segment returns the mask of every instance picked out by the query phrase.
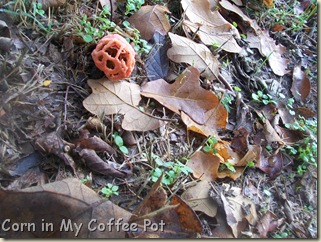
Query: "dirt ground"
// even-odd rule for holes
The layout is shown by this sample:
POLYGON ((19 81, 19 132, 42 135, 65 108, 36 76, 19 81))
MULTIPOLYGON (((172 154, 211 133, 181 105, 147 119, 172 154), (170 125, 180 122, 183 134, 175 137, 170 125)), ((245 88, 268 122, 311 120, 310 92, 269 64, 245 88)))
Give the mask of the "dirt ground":
MULTIPOLYGON (((132 212, 149 192, 153 183, 152 174, 157 164, 157 158, 166 161, 178 160, 185 164, 190 157, 205 146, 207 138, 191 131, 187 131, 186 126, 180 116, 155 101, 152 107, 153 112, 160 117, 176 121, 168 121, 164 127, 145 132, 127 131, 122 128, 123 115, 117 114, 96 117, 84 108, 83 102, 92 92, 86 80, 100 78, 105 75, 94 66, 91 54, 96 44, 88 44, 81 40, 74 30, 76 15, 88 13, 100 5, 93 1, 82 1, 81 5, 68 0, 64 6, 54 10, 50 18, 54 26, 49 33, 45 33, 35 21, 26 16, 0 11, 0 148, 0 187, 15 191, 72 177, 89 181, 93 190, 101 195, 101 188, 110 183, 119 186, 118 195, 114 195, 109 198, 113 203, 128 211, 132 212), (89 148, 89 137, 100 137, 108 151, 101 152, 97 149, 97 155, 114 169, 107 175, 98 171, 103 167, 85 164, 86 159, 93 162, 95 158, 86 152, 89 148), (115 143, 115 131, 122 137, 129 154, 124 154, 115 143)), ((225 130, 218 131, 219 138, 227 142, 234 140, 241 119, 253 130, 259 130, 259 121, 256 110, 261 110, 265 105, 253 102, 252 94, 262 89, 261 81, 276 80, 278 92, 283 93, 286 99, 292 98, 293 68, 301 63, 301 68, 308 76, 311 86, 308 97, 303 101, 295 101, 293 108, 302 108, 309 119, 317 121, 316 115, 318 107, 317 54, 317 13, 310 17, 301 29, 295 31, 291 30, 275 31, 276 15, 263 13, 268 9, 263 5, 257 11, 253 5, 253 1, 248 1, 244 13, 251 18, 256 20, 259 26, 270 31, 270 37, 286 47, 284 57, 289 59, 288 69, 292 71, 281 77, 274 74, 267 63, 260 65, 264 59, 257 49, 252 49, 252 54, 246 57, 223 51, 218 53, 221 74, 230 84, 241 88, 242 103, 251 109, 248 113, 240 116, 238 103, 236 98, 229 103, 228 123, 225 130), (257 80, 245 78, 259 68, 257 80), (248 73, 244 70, 246 65, 249 69, 248 73)), ((295 156, 285 155, 282 159, 282 167, 276 172, 272 171, 264 172, 257 167, 242 166, 242 175, 235 180, 229 177, 216 178, 208 192, 215 202, 217 190, 222 191, 227 187, 240 189, 242 195, 254 202, 259 220, 265 220, 269 227, 260 230, 259 226, 249 224, 243 228, 239 238, 256 238, 265 233, 267 238, 318 238, 317 213, 317 166, 305 165, 302 173, 298 172, 298 167, 303 164, 301 159, 295 156)), ((201 212, 196 212, 202 224, 202 237, 227 238, 234 236, 227 226, 218 231, 217 225, 224 222, 219 216, 211 217, 201 212)), ((170 185, 162 185, 170 198, 173 194, 182 195, 191 184, 198 180, 191 174, 180 173, 170 185)), ((142 85, 148 81, 145 64, 146 55, 136 55, 136 66, 128 82, 142 85)), ((173 19, 171 32, 181 33, 177 24, 182 16, 180 1, 168 1, 169 10, 173 19)), ((201 78, 201 86, 208 90, 224 89, 224 85, 201 78)), ((170 73, 181 73, 188 65, 170 62, 170 73)), ((282 0, 274 2, 279 9, 297 6, 282 0)), ((8 9, 19 8, 19 4, 13 6, 7 1, 0 3, 0 9, 8 9)), ((258 136, 253 133, 248 133, 248 144, 254 145, 258 136)), ((151 99, 142 97, 141 106, 150 108, 151 99)), ((46 9, 46 18, 40 18, 40 22, 46 26, 48 17, 46 9)), ((313 1, 297 1, 311 5, 313 1)), ((272 86, 274 82, 265 82, 272 86)), ((155 4, 153 0, 148 3, 155 4)), ((161 168, 168 171, 166 167, 161 168)))

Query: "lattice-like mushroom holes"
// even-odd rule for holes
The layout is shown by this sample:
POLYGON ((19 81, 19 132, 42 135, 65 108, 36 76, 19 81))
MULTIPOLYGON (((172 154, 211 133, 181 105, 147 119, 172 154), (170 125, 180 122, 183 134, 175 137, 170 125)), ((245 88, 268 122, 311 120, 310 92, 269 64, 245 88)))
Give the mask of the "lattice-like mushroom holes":
POLYGON ((104 72, 108 79, 112 81, 118 81, 122 79, 130 77, 135 65, 135 52, 131 45, 127 42, 125 38, 117 34, 111 34, 102 38, 98 43, 96 47, 92 53, 92 57, 97 68, 104 72))

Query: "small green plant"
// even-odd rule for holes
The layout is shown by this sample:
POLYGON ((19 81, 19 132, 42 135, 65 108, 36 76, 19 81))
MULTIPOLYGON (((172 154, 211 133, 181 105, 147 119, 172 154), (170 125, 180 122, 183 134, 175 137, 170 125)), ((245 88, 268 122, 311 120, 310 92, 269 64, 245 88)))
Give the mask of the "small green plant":
POLYGON ((205 147, 204 145, 203 150, 206 152, 210 152, 214 154, 218 153, 217 152, 216 148, 215 150, 215 145, 218 141, 216 137, 215 136, 215 135, 210 137, 206 140, 205 147))
POLYGON ((125 15, 132 14, 139 10, 141 6, 145 3, 145 0, 127 0, 125 15))
POLYGON ((298 130, 303 132, 307 134, 307 135, 304 139, 299 141, 292 145, 285 146, 284 151, 302 163, 297 166, 297 173, 302 176, 306 170, 308 165, 313 165, 311 166, 317 167, 317 161, 316 159, 318 151, 317 140, 316 136, 317 130, 317 121, 312 119, 311 120, 307 120, 303 117, 300 116, 298 121, 297 119, 293 124, 284 124, 289 129, 298 130))
MULTIPOLYGON (((142 54, 148 54, 152 48, 152 46, 149 46, 147 41, 141 38, 139 30, 135 28, 131 28, 130 25, 131 24, 127 21, 122 22, 123 26, 129 30, 129 32, 133 32, 132 33, 133 38, 132 39, 135 45, 134 46, 135 51, 142 54)), ((129 39, 128 40, 129 42, 129 39)))
POLYGON ((112 195, 119 195, 118 191, 119 187, 119 186, 108 183, 107 186, 108 187, 103 187, 100 191, 104 196, 108 198, 112 195))
POLYGON ((109 9, 107 5, 106 4, 98 16, 94 15, 90 20, 87 16, 88 15, 83 15, 83 17, 79 22, 81 26, 79 26, 78 32, 86 43, 91 43, 95 42, 100 39, 109 31, 113 31, 116 26, 117 25, 113 22, 109 20, 110 13, 109 9))
POLYGON ((277 103, 270 94, 264 94, 263 91, 259 91, 261 90, 257 91, 257 93, 252 93, 252 98, 254 101, 263 103, 265 105, 269 105, 267 104, 272 103, 276 105, 277 103))
POLYGON ((33 3, 33 15, 35 16, 39 15, 43 17, 44 17, 45 12, 42 8, 42 4, 40 3, 33 3))
POLYGON ((160 176, 164 173, 164 175, 162 179, 162 183, 166 185, 170 185, 174 183, 177 178, 183 173, 183 174, 187 175, 193 171, 187 166, 176 159, 175 160, 174 162, 164 162, 157 156, 153 157, 155 158, 156 168, 151 171, 151 178, 153 182, 156 182, 160 176))
POLYGON ((221 103, 222 103, 222 104, 228 112, 229 114, 230 112, 230 106, 228 105, 231 105, 233 100, 235 100, 233 99, 235 98, 230 95, 226 93, 225 93, 221 103))
POLYGON ((235 173, 236 171, 234 165, 229 162, 223 162, 225 163, 221 163, 219 167, 219 170, 220 172, 227 169, 231 172, 235 173))
POLYGON ((124 146, 124 142, 121 136, 119 136, 119 135, 116 131, 112 136, 116 145, 117 145, 121 152, 125 154, 129 154, 127 153, 129 152, 126 146, 124 146))

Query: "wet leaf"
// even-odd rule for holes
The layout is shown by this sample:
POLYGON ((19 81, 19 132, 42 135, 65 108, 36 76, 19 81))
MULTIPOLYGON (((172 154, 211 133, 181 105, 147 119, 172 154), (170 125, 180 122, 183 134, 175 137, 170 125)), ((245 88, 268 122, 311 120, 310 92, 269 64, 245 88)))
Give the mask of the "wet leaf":
POLYGON ((4 238, 16 238, 75 238, 125 238, 125 232, 121 230, 116 231, 115 227, 111 226, 111 230, 99 231, 100 230, 89 231, 88 225, 93 219, 97 219, 92 222, 92 226, 96 226, 100 223, 105 223, 113 219, 122 219, 123 223, 127 223, 131 214, 123 209, 104 199, 101 199, 98 194, 83 184, 77 179, 72 178, 47 184, 43 186, 33 187, 19 191, 8 191, 0 189, 0 205, 1 209, 0 218, 0 223, 6 219, 10 219, 12 223, 26 223, 35 224, 35 231, 15 231, 11 230, 4 232, 4 238), (47 230, 41 226, 52 223, 52 230, 49 226, 47 230), (63 225, 68 223, 72 224, 68 231, 63 225), (77 231, 75 224, 78 226, 82 224, 82 227, 77 231))
POLYGON ((248 33, 247 37, 247 41, 248 41, 251 48, 257 48, 262 56, 263 56, 268 59, 268 62, 272 70, 276 75, 281 76, 282 76, 290 72, 290 71, 286 69, 287 65, 290 61, 289 59, 286 59, 281 56, 286 52, 286 47, 285 47, 281 44, 276 45, 274 40, 270 37, 268 32, 269 31, 266 30, 262 31, 258 31, 256 35, 252 33, 248 33))
POLYGON ((94 92, 84 100, 83 103, 84 107, 90 112, 99 116, 102 115, 109 115, 119 113, 124 115, 124 118, 122 122, 122 128, 129 131, 146 131, 159 128, 163 123, 158 119, 149 114, 144 112, 137 107, 141 99, 140 94, 139 85, 122 81, 118 82, 112 82, 105 78, 97 80, 89 79, 88 84, 94 92))
POLYGON ((187 63, 197 68, 201 74, 201 76, 211 79, 217 79, 219 72, 219 63, 217 59, 206 46, 202 44, 198 44, 193 41, 189 39, 175 34, 169 33, 169 37, 171 38, 172 43, 172 47, 167 51, 168 58, 177 63, 187 63))
POLYGON ((208 181, 203 180, 203 181, 198 182, 195 186, 189 188, 183 193, 181 197, 194 211, 198 211, 202 212, 211 217, 215 216, 217 212, 217 206, 212 200, 209 195, 209 191, 211 187, 208 181))
POLYGON ((157 32, 156 31, 151 42, 150 40, 150 43, 154 45, 154 47, 149 54, 145 64, 148 77, 149 80, 151 81, 159 79, 166 79, 168 73, 169 67, 169 60, 167 56, 167 51, 169 47, 169 46, 166 41, 166 37, 161 35, 157 32))
POLYGON ((292 84, 291 91, 294 97, 297 101, 302 101, 306 100, 306 99, 310 93, 311 87, 311 85, 307 74, 301 70, 301 65, 298 65, 294 67, 293 72, 293 80, 292 84))
POLYGON ((186 17, 183 23, 185 26, 189 28, 192 32, 196 33, 204 44, 209 45, 217 44, 219 46, 224 50, 228 52, 237 53, 241 52, 241 47, 237 43, 234 38, 235 35, 239 40, 240 38, 238 31, 234 26, 224 19, 218 11, 219 10, 210 11, 210 4, 208 0, 182 0, 181 3, 186 17))
POLYGON ((217 156, 211 153, 207 153, 202 151, 196 151, 191 157, 187 165, 189 167, 193 170, 193 176, 198 179, 202 180, 209 181, 209 182, 215 180, 218 176, 218 170, 220 163, 220 158, 217 156))
POLYGON ((177 78, 173 84, 169 84, 162 79, 147 83, 141 87, 141 94, 146 97, 153 98, 172 111, 179 114, 183 111, 191 117, 191 118, 202 125, 205 121, 205 113, 209 110, 215 107, 219 103, 217 96, 213 93, 202 88, 199 83, 199 73, 195 67, 189 67, 177 78))
POLYGON ((152 38, 156 31, 162 35, 166 35, 168 31, 169 31, 171 27, 167 15, 171 13, 166 6, 158 5, 154 5, 152 6, 143 6, 128 19, 128 23, 129 21, 133 27, 137 28, 140 32, 142 38, 148 41, 152 38))

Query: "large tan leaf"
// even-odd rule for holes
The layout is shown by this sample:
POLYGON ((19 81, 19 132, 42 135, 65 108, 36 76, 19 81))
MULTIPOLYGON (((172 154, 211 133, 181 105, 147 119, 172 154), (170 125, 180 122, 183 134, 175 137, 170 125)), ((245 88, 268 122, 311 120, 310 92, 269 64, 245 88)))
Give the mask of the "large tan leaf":
POLYGON ((217 105, 219 101, 215 94, 209 91, 202 88, 199 83, 199 73, 197 69, 193 67, 188 67, 175 81, 173 84, 169 84, 165 81, 163 79, 159 79, 155 81, 146 83, 145 85, 141 87, 141 94, 144 96, 156 99, 156 100, 169 109, 179 114, 182 110, 187 114, 194 120, 198 123, 203 124, 205 121, 205 113, 213 108, 217 105))
POLYGON ((168 58, 177 63, 181 63, 184 62, 196 67, 200 71, 202 76, 211 79, 217 79, 219 72, 219 63, 217 59, 206 46, 202 44, 198 44, 193 41, 189 39, 175 34, 169 33, 172 43, 172 47, 167 51, 168 58))
POLYGON ((80 180, 72 178, 40 186, 30 188, 18 191, 8 191, 0 189, 0 206, 1 210, 0 217, 0 222, 10 219, 10 223, 5 225, 16 223, 22 224, 23 223, 34 224, 35 231, 28 231, 25 226, 25 230, 16 231, 10 230, 5 232, 1 237, 12 238, 74 238, 125 238, 125 231, 117 230, 115 226, 108 227, 106 224, 106 231, 92 230, 90 232, 91 228, 97 227, 98 224, 116 220, 121 219, 123 223, 128 223, 131 213, 130 213, 107 200, 100 198, 98 194, 86 186, 82 184, 80 180), (46 224, 53 224, 45 228, 46 224))
POLYGON ((220 158, 217 156, 209 152, 197 151, 191 157, 187 165, 189 167, 193 170, 193 176, 198 179, 203 180, 210 182, 214 180, 218 177, 218 170, 220 163, 220 158))
POLYGON ((142 38, 148 41, 152 38, 155 32, 156 31, 160 33, 162 35, 166 35, 168 31, 169 31, 171 27, 168 19, 165 15, 170 14, 170 12, 166 6, 158 5, 154 5, 152 6, 142 6, 136 13, 131 16, 128 20, 131 24, 131 25, 139 30, 142 38))
POLYGON ((222 17, 218 10, 212 11, 210 9, 210 4, 208 0, 182 0, 181 3, 185 13, 186 18, 183 23, 193 32, 197 34, 205 45, 219 44, 223 50, 234 53, 238 53, 241 51, 241 47, 237 43, 233 36, 240 38, 240 36, 237 29, 231 24, 222 17))
POLYGON ((84 107, 90 112, 97 115, 108 115, 120 113, 124 115, 122 126, 123 130, 136 131, 146 131, 158 128, 162 125, 162 121, 144 112, 137 107, 141 99, 139 86, 136 84, 132 84, 124 81, 118 82, 112 82, 105 78, 97 80, 89 79, 88 84, 92 89, 93 93, 84 100, 83 103, 84 107))
POLYGON ((263 31, 257 31, 257 35, 256 35, 252 33, 248 33, 247 38, 248 43, 249 41, 249 46, 252 48, 257 48, 262 56, 266 57, 271 68, 274 73, 279 76, 283 76, 291 71, 287 70, 286 71, 287 65, 290 61, 289 59, 286 59, 281 56, 286 52, 286 47, 285 47, 281 44, 276 45, 274 40, 270 37, 267 30, 263 31))
POLYGON ((211 186, 208 181, 201 181, 196 184, 198 185, 189 188, 183 193, 181 197, 186 201, 193 210, 202 212, 211 217, 214 217, 217 213, 217 207, 218 207, 216 203, 214 203, 209 195, 209 191, 211 187, 211 186))

